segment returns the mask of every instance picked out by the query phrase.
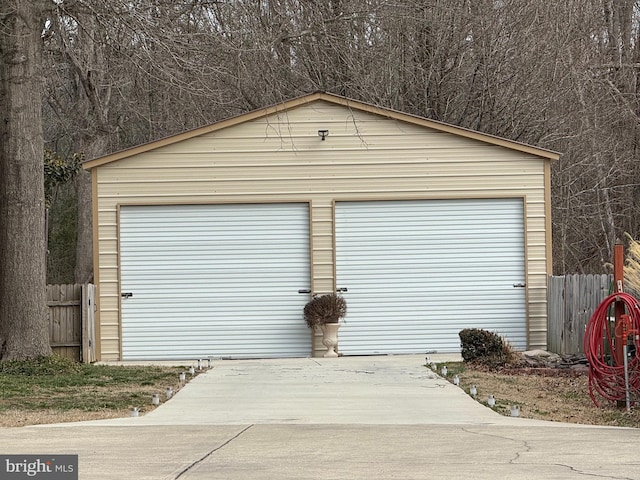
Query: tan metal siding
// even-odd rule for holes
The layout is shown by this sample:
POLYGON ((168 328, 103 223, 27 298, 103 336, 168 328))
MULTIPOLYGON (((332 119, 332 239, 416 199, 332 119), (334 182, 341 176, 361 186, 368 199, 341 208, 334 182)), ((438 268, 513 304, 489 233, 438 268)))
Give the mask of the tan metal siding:
POLYGON ((548 250, 545 239, 549 237, 545 185, 546 159, 493 145, 325 102, 317 102, 274 115, 256 119, 100 166, 96 173, 98 230, 102 360, 117 360, 120 354, 117 236, 118 205, 144 204, 268 202, 291 201, 311 202, 313 287, 318 293, 334 289, 332 201, 358 200, 525 197, 530 347, 544 346, 546 341, 546 289, 548 250), (323 143, 317 135, 317 129, 329 129, 330 135, 323 143))

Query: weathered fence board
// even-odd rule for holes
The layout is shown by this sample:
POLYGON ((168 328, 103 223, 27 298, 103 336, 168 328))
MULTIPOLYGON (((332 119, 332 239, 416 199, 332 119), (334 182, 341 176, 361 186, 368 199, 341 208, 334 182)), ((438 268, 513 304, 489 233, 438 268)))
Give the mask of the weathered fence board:
POLYGON ((609 294, 613 279, 613 275, 568 275, 550 277, 548 289, 548 316, 547 345, 549 350, 561 354, 572 354, 584 352, 583 345, 585 328, 594 311, 604 298, 609 294))
POLYGON ((54 353, 78 361, 90 362, 95 360, 94 312, 95 286, 91 284, 70 284, 66 285, 47 285, 47 304, 48 308, 50 344, 54 353))

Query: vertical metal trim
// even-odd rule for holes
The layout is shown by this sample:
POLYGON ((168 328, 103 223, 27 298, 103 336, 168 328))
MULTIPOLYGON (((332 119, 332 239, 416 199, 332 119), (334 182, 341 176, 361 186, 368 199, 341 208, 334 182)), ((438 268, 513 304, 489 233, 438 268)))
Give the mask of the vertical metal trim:
POLYGON ((123 360, 123 343, 122 338, 123 334, 122 313, 122 299, 121 295, 122 289, 122 283, 121 252, 121 204, 116 204, 116 243, 117 247, 116 250, 117 278, 117 289, 118 319, 118 360, 123 360))
POLYGON ((529 277, 529 244, 528 214, 527 209, 528 207, 526 195, 522 197, 523 221, 523 225, 524 259, 525 287, 525 311, 526 341, 526 348, 529 349, 531 345, 531 329, 530 312, 529 291, 531 283, 531 279, 529 277))
POLYGON ((102 354, 101 317, 100 300, 101 296, 100 281, 100 239, 99 235, 100 233, 98 201, 98 169, 91 169, 92 187, 92 226, 93 264, 94 283, 97 290, 95 296, 96 307, 95 314, 95 337, 96 343, 95 350, 96 360, 102 360, 102 354))
POLYGON ((546 278, 553 275, 552 240, 552 216, 551 183, 551 160, 544 160, 544 191, 545 213, 545 223, 546 235, 545 239, 546 247, 546 278))

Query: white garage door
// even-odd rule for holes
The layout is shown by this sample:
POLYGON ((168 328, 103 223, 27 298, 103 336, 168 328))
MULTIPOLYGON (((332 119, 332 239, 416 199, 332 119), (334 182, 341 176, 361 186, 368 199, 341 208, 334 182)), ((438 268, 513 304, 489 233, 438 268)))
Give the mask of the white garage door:
POLYGON ((194 359, 206 357, 255 358, 308 356, 311 349, 310 334, 301 314, 309 295, 298 294, 298 290, 310 288, 309 253, 309 221, 308 204, 245 204, 237 205, 123 206, 120 213, 122 348, 123 359, 194 359))
POLYGON ((348 315, 339 335, 340 352, 347 355, 440 352, 460 352, 458 332, 464 328, 483 328, 502 334, 518 349, 526 349, 526 328, 523 203, 521 199, 487 199, 481 200, 406 201, 376 202, 340 202, 336 204, 336 279, 338 288, 347 288, 348 315))

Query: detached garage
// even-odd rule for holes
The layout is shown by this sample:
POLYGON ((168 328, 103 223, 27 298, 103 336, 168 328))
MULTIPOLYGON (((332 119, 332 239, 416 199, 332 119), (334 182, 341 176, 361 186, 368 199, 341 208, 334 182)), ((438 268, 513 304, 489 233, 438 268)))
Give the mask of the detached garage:
POLYGON ((345 356, 459 351, 458 330, 470 327, 489 329, 507 337, 517 349, 546 347, 546 281, 551 272, 550 165, 557 153, 324 93, 317 93, 84 163, 92 173, 95 275, 98 291, 97 357, 104 361, 168 359, 297 357, 322 354, 324 347, 306 326, 301 313, 311 294, 343 291, 350 309, 339 334, 340 350, 345 356))

